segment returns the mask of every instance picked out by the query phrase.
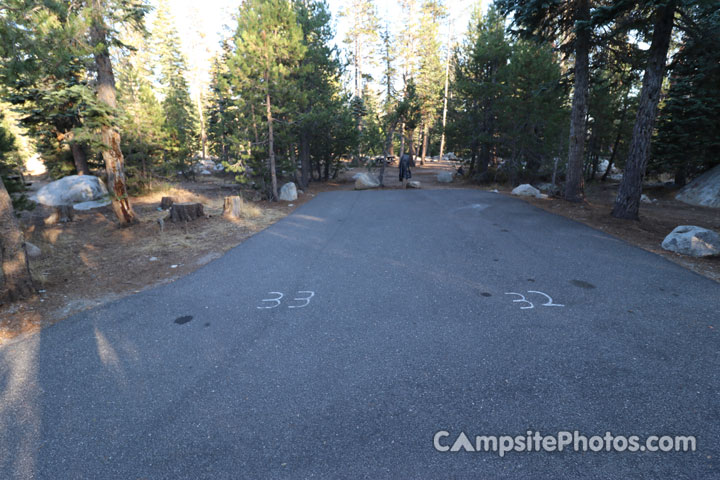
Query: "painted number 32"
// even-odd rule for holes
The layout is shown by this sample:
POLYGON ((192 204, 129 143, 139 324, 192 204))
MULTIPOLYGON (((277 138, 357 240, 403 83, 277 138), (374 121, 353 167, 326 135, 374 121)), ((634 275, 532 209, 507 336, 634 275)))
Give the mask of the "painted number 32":
MULTIPOLYGON (((297 291, 297 297, 292 299, 290 302, 296 303, 293 305, 288 305, 288 308, 294 309, 297 308, 303 308, 308 306, 315 293, 312 291, 297 291)), ((280 292, 268 292, 275 298, 268 298, 260 301, 268 305, 256 307, 259 309, 271 309, 276 308, 281 305, 284 297, 284 294, 280 292)))
MULTIPOLYGON (((520 297, 520 298, 513 300, 513 303, 519 303, 523 306, 519 307, 522 309, 531 309, 535 306, 531 301, 527 300, 525 296, 519 293, 513 292, 506 292, 505 295, 512 295, 520 297)), ((550 296, 545 293, 538 291, 526 291, 529 293, 540 295, 547 299, 546 303, 541 304, 541 306, 548 307, 565 307, 561 304, 555 304, 550 296)))

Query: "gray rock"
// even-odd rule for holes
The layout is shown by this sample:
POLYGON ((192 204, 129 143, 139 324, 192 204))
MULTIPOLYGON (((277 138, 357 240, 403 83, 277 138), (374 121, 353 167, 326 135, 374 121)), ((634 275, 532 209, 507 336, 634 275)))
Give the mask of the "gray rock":
POLYGON ((97 177, 90 175, 71 175, 52 182, 42 187, 38 192, 36 196, 37 202, 49 206, 55 206, 68 205, 106 199, 108 195, 107 189, 102 180, 97 177))
POLYGON ((684 187, 675 198, 687 204, 717 208, 720 208, 720 165, 719 165, 700 176, 684 187))
POLYGON ((36 258, 41 256, 42 252, 40 248, 33 244, 29 242, 25 242, 25 247, 27 256, 31 258, 36 258))
POLYGON ((296 185, 292 182, 288 182, 282 186, 279 195, 279 199, 283 201, 293 201, 297 200, 298 196, 296 185))
POLYGON ((666 237, 662 243, 662 248, 666 250, 695 257, 703 257, 720 255, 720 234, 711 230, 695 226, 678 226, 666 237))
POLYGON ((420 181, 416 181, 412 180, 407 182, 407 188, 410 188, 417 189, 421 188, 421 184, 420 181))
POLYGON ((454 179, 454 172, 444 171, 437 174, 437 181, 441 183, 452 183, 454 179))
POLYGON ((651 204, 655 201, 651 199, 645 194, 642 194, 640 200, 642 203, 651 204))
POLYGON ((522 184, 512 190, 511 194, 518 196, 526 196, 539 198, 543 198, 543 196, 539 190, 529 184, 522 184))
POLYGON ((355 175, 355 189, 360 190, 376 188, 380 188, 380 183, 378 179, 372 175, 368 173, 360 173, 355 175))

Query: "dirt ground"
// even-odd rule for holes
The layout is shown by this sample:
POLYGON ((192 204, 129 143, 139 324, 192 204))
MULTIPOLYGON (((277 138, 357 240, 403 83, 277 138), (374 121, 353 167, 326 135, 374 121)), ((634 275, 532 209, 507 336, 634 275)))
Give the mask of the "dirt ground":
MULTIPOLYGON (((133 199, 133 204, 142 221, 131 228, 119 228, 110 207, 76 214, 75 221, 65 224, 45 225, 44 220, 51 214, 51 209, 39 207, 22 215, 21 220, 27 240, 41 248, 43 255, 29 261, 39 294, 27 301, 0 306, 0 343, 21 334, 35 331, 78 312, 176 279, 217 258, 252 235, 268 227, 322 191, 354 189, 353 174, 368 171, 364 168, 350 168, 339 175, 338 179, 325 183, 315 183, 294 202, 253 202, 246 199, 247 215, 239 221, 230 221, 222 217, 223 197, 243 193, 229 177, 202 177, 196 182, 184 182, 133 199), (201 202, 207 217, 185 224, 175 224, 165 220, 162 230, 157 220, 168 216, 158 208, 162 196, 172 196, 181 201, 201 202)), ((712 279, 720 282, 720 258, 694 259, 666 252, 659 247, 663 238, 678 225, 693 224, 720 231, 720 212, 709 208, 693 207, 674 200, 673 192, 660 189, 646 192, 656 203, 642 206, 640 222, 631 222, 614 219, 609 214, 617 184, 592 184, 587 189, 588 202, 574 205, 559 199, 525 199, 530 203, 551 212, 574 219, 658 254, 712 279)), ((502 193, 509 194, 510 188, 498 186, 481 187, 459 179, 450 184, 438 182, 436 176, 440 171, 454 171, 457 166, 454 162, 429 162, 413 169, 413 180, 419 180, 423 189, 456 188, 498 189, 502 193)), ((396 164, 386 167, 384 182, 387 188, 401 188, 396 164)))

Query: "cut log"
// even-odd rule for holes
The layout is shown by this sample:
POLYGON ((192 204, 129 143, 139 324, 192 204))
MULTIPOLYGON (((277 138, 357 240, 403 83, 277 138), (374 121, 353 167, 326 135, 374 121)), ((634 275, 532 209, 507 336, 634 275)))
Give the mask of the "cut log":
POLYGON ((198 218, 204 217, 203 205, 200 203, 174 203, 170 209, 168 219, 174 222, 187 222, 192 221, 198 218))
POLYGON ((62 205, 56 207, 54 212, 45 220, 45 224, 50 225, 50 224, 65 223, 72 222, 74 218, 74 210, 72 205, 62 205))
POLYGON ((173 197, 162 197, 160 205, 160 209, 167 210, 171 208, 173 204, 177 202, 177 200, 173 197))
POLYGON ((241 218, 244 202, 242 198, 238 196, 226 196, 224 200, 223 216, 227 218, 233 219, 237 219, 241 218))

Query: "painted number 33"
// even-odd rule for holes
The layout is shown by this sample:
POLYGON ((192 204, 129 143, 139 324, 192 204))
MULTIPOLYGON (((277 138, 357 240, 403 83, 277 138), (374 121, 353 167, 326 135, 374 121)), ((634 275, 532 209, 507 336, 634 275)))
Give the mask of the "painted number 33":
MULTIPOLYGON (((297 297, 290 301, 296 304, 292 305, 288 305, 288 308, 294 309, 297 308, 303 308, 308 306, 315 293, 312 291, 297 291, 297 297)), ((269 292, 269 296, 273 294, 274 298, 263 299, 261 302, 267 305, 256 307, 259 309, 271 309, 276 308, 281 305, 284 297, 284 294, 280 292, 269 292)))

